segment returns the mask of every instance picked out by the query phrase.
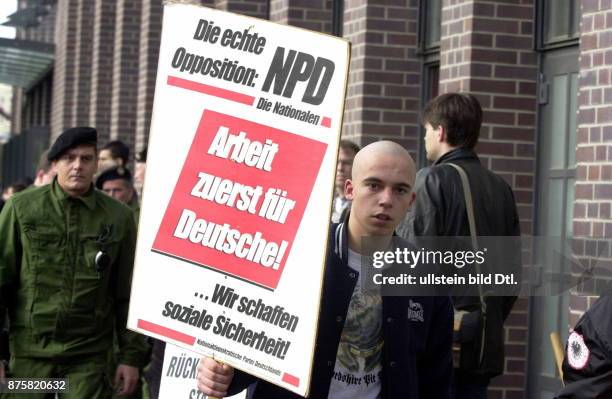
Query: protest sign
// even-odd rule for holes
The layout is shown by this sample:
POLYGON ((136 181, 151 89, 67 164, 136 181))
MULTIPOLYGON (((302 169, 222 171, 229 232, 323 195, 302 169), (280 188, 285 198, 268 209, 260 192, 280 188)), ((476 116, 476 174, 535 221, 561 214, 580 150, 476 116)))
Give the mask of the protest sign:
POLYGON ((349 49, 347 41, 326 35, 202 7, 174 4, 165 7, 148 156, 147 174, 141 211, 128 328, 214 358, 302 395, 308 392, 319 307, 336 160, 346 86, 349 49))
MULTIPOLYGON (((205 395, 197 389, 197 383, 196 379, 197 373, 197 368, 201 355, 167 343, 165 350, 163 366, 159 391, 159 399, 207 399, 205 395)), ((246 390, 239 394, 227 397, 229 399, 244 399, 246 396, 246 390)))

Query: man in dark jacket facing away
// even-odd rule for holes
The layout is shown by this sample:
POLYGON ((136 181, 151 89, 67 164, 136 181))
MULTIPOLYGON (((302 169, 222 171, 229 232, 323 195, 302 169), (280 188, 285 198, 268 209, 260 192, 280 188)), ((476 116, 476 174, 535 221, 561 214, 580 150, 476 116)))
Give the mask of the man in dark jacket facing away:
MULTIPOLYGON (((412 188, 415 178, 415 166, 408 152, 396 143, 382 140, 371 144, 360 151, 355 158, 351 179, 346 181, 345 196, 352 201, 352 209, 344 223, 332 225, 329 240, 311 385, 309 397, 317 399, 335 398, 432 399, 449 398, 452 368, 451 346, 452 338, 452 310, 449 297, 392 297, 362 290, 359 282, 363 237, 376 237, 390 244, 394 231, 414 199, 412 188)), ((298 395, 217 362, 209 358, 201 359, 198 369, 198 388, 206 394, 221 397, 238 392, 254 382, 250 390, 250 399, 300 398, 298 395)), ((305 359, 311 355, 304 353, 305 359)))
MULTIPOLYGON (((457 164, 466 172, 472 196, 477 236, 520 236, 520 227, 514 197, 510 186, 499 176, 482 166, 474 150, 478 140, 482 119, 482 109, 477 99, 469 94, 447 93, 432 100, 425 108, 422 118, 426 133, 424 138, 427 158, 434 163, 431 167, 419 173, 419 184, 416 190, 416 201, 398 231, 400 235, 414 242, 420 237, 449 236, 471 236, 460 175, 449 163, 457 164)), ((502 372, 504 360, 503 323, 510 312, 516 297, 511 296, 499 297, 491 296, 484 300, 487 314, 484 331, 479 327, 481 336, 477 334, 472 344, 467 343, 477 354, 469 366, 455 369, 454 397, 459 398, 485 398, 490 378, 502 372)), ((481 301, 479 297, 467 296, 457 296, 453 298, 455 308, 481 312, 481 301)), ((520 270, 520 257, 517 262, 520 270)))

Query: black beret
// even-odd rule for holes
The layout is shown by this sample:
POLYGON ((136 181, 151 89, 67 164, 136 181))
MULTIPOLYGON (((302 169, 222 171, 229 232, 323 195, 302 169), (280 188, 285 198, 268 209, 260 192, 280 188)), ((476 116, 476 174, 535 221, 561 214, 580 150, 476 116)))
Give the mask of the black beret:
POLYGON ((95 146, 97 143, 97 132, 95 128, 87 127, 75 127, 66 130, 58 137, 48 152, 48 161, 55 161, 68 150, 77 146, 86 144, 95 146))
POLYGON ((95 184, 97 189, 102 190, 103 186, 106 181, 109 181, 121 179, 126 181, 132 184, 132 176, 129 170, 121 166, 118 167, 110 168, 99 175, 97 179, 95 184))

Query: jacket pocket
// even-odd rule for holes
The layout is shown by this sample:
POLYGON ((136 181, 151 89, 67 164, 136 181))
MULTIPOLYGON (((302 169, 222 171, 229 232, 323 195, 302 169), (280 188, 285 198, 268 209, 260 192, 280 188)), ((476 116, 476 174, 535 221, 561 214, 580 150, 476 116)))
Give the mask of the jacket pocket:
POLYGON ((76 333, 85 334, 98 330, 107 318, 110 300, 109 283, 110 268, 115 256, 118 240, 110 239, 101 244, 95 235, 82 235, 80 244, 82 247, 81 260, 75 267, 68 318, 76 333))
POLYGON ((24 289, 31 293, 28 297, 29 301, 25 309, 29 310, 29 323, 33 334, 37 336, 52 335, 55 331, 58 314, 63 301, 62 290, 64 283, 64 273, 65 261, 61 233, 50 228, 40 228, 27 231, 29 250, 28 267, 23 267, 21 272, 24 289))

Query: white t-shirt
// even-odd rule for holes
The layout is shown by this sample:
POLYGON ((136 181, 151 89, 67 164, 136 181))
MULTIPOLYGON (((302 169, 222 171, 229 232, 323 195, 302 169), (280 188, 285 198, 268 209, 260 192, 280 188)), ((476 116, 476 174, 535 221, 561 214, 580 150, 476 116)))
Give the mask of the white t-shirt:
MULTIPOLYGON (((382 370, 382 350, 383 346, 382 331, 382 300, 379 292, 362 291, 360 282, 358 281, 353 292, 340 341, 328 399, 376 399, 380 397, 381 387, 380 375, 382 370)), ((348 265, 359 272, 361 268, 361 255, 349 250, 348 265)))

